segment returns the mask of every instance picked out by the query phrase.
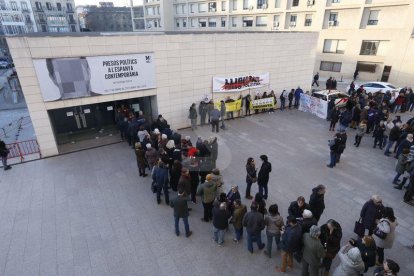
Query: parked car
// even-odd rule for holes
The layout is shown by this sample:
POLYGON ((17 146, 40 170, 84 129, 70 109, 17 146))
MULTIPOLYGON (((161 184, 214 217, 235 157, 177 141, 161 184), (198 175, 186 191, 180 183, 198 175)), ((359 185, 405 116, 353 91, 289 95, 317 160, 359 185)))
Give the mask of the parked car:
MULTIPOLYGON (((384 93, 388 91, 392 92, 391 93, 395 92, 399 92, 401 89, 389 83, 385 82, 365 82, 367 83, 355 84, 355 90, 357 90, 362 84, 367 93, 371 93, 380 92, 384 93)), ((346 92, 347 91, 349 91, 350 87, 348 84, 346 92)))
POLYGON ((346 104, 349 98, 349 97, 346 93, 336 90, 320 90, 322 91, 317 91, 312 93, 312 96, 323 100, 329 102, 332 98, 335 99, 335 106, 338 107, 344 107, 346 104))

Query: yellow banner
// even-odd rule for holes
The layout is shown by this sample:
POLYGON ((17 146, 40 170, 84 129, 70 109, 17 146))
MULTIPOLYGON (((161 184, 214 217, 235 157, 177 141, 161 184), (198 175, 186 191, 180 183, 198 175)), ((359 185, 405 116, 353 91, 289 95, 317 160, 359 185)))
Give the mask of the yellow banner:
POLYGON ((257 109, 263 109, 274 108, 275 104, 274 99, 274 97, 269 97, 271 98, 264 98, 256 100, 251 101, 250 104, 250 109, 254 110, 257 109))
MULTIPOLYGON (((242 103, 242 99, 239 99, 232 102, 225 103, 226 108, 226 112, 239 111, 241 109, 242 103)), ((215 106, 219 111, 220 109, 221 103, 219 102, 215 102, 215 106)))

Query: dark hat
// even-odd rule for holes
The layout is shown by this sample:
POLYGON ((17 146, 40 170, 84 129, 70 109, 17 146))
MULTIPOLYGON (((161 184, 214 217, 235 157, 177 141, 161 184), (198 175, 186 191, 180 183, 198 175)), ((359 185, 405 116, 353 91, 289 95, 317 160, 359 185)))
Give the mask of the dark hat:
POLYGON ((389 259, 386 260, 388 268, 395 274, 399 272, 400 268, 398 264, 394 261, 389 259))

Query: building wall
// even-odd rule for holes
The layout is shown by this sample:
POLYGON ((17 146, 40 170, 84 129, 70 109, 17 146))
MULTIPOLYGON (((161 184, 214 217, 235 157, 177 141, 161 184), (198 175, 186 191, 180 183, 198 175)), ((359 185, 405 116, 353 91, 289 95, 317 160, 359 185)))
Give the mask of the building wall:
POLYGON ((0 33, 3 35, 16 35, 29 33, 36 32, 37 30, 34 18, 34 16, 30 1, 22 1, 0 0, 0 33))
MULTIPOLYGON (((131 9, 127 7, 84 7, 86 11, 84 15, 85 27, 91 31, 96 32, 129 32, 133 31, 132 27, 131 14, 131 9)), ((134 15, 137 17, 143 17, 143 11, 142 7, 134 7, 134 15)), ((144 29, 144 24, 142 19, 140 22, 136 20, 136 29, 144 29)))
POLYGON ((75 12, 75 5, 74 0, 30 0, 34 14, 37 26, 39 32, 79 32, 79 26, 77 16, 75 12))
MULTIPOLYGON (((292 5, 297 1, 289 0, 223 0, 144 0, 144 7, 163 6, 159 14, 150 16, 145 12, 145 21, 155 18, 164 23, 162 30, 199 31, 282 31, 286 32, 295 31, 316 31, 321 32, 317 50, 317 58, 315 66, 315 72, 319 71, 321 60, 333 61, 342 63, 341 72, 320 71, 321 77, 335 76, 340 78, 351 79, 359 61, 378 63, 376 73, 360 72, 360 81, 381 79, 383 69, 385 65, 392 66, 389 82, 393 81, 397 85, 407 85, 401 75, 410 74, 411 71, 403 72, 403 68, 410 68, 404 65, 406 58, 402 59, 401 50, 409 47, 410 38, 414 31, 414 21, 411 16, 414 12, 414 2, 410 0, 342 0, 338 1, 326 0, 299 0, 297 6, 292 5), (368 56, 359 54, 363 40, 367 39, 389 41, 387 55, 368 56), (347 39, 347 46, 344 54, 336 55, 323 52, 324 39, 347 39), (329 22, 331 13, 337 13, 339 18, 334 22, 329 22), (370 18, 371 11, 379 11, 378 18, 370 18), (245 24, 245 18, 252 18, 252 24, 245 24), (167 5, 173 12, 165 15, 167 5), (208 9, 210 3, 215 3, 215 9, 208 9), (306 17, 311 18, 311 24, 305 24, 306 17), (207 4, 207 10, 203 11, 198 8, 207 4), (256 18, 265 17, 266 24, 256 18), (296 21, 292 24, 292 17, 296 16, 296 21), (376 24, 368 25, 369 21, 376 24)), ((149 32, 155 28, 148 28, 149 32)))
MULTIPOLYGON (((305 89, 309 88, 313 70, 316 44, 318 37, 318 33, 274 33, 254 33, 162 34, 93 36, 93 35, 57 37, 18 37, 8 38, 8 42, 32 120, 43 157, 58 154, 57 148, 47 110, 80 105, 155 95, 159 114, 163 114, 174 128, 188 127, 189 123, 187 118, 189 106, 194 102, 199 102, 207 95, 212 95, 212 76, 236 76, 254 73, 270 72, 270 85, 260 91, 274 89, 278 95, 283 89, 290 89, 299 85, 305 89), (72 57, 137 53, 154 52, 156 75, 156 89, 152 89, 100 96, 51 102, 43 102, 32 59, 56 57, 72 57)), ((238 97, 241 93, 214 93, 214 100, 220 100, 227 96, 238 97)), ((246 90, 243 95, 257 92, 246 90)))

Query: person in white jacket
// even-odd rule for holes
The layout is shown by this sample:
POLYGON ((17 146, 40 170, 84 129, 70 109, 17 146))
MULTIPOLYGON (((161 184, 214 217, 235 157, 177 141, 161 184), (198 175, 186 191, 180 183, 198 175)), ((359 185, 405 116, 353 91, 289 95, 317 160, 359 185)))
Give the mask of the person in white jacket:
POLYGON ((375 231, 373 235, 377 249, 377 257, 378 255, 377 265, 381 265, 384 261, 384 249, 388 249, 392 248, 395 237, 395 229, 398 224, 394 215, 394 210, 390 207, 385 207, 383 213, 383 218, 379 222, 375 231))
POLYGON ((338 255, 340 259, 340 263, 338 267, 337 266, 332 276, 358 276, 364 273, 365 266, 363 260, 362 261, 360 250, 356 247, 354 247, 349 243, 340 249, 338 255))

